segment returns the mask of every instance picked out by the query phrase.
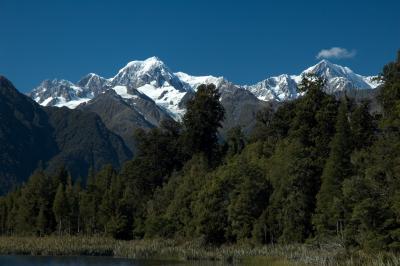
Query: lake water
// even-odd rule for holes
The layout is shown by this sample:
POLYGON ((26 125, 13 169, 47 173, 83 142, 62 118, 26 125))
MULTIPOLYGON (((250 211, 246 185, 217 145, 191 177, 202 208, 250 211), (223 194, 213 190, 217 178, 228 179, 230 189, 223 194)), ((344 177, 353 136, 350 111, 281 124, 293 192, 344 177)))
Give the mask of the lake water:
POLYGON ((7 256, 0 256, 0 265, 3 266, 62 266, 147 266, 158 265, 156 266, 165 265, 195 266, 212 265, 218 265, 208 262, 176 262, 172 261, 152 260, 139 260, 121 259, 109 257, 100 257, 78 256, 71 257, 69 256, 32 256, 12 255, 7 256))

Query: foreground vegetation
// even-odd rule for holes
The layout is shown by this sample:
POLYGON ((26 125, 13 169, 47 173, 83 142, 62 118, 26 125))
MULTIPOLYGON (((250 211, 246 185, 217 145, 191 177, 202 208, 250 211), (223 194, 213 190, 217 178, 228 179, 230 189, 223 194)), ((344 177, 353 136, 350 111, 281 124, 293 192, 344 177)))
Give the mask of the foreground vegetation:
POLYGON ((179 261, 186 261, 197 260, 214 261, 222 263, 244 264, 275 265, 400 265, 400 256, 390 253, 383 253, 369 254, 362 252, 346 253, 344 249, 337 245, 321 246, 301 244, 283 245, 267 245, 263 246, 247 244, 224 245, 218 247, 206 245, 195 241, 173 240, 140 240, 124 241, 101 237, 91 237, 69 236, 63 237, 50 236, 46 237, 0 237, 0 254, 37 255, 49 255, 56 256, 63 255, 74 256, 78 255, 93 256, 110 256, 122 258, 141 259, 157 259, 179 261))

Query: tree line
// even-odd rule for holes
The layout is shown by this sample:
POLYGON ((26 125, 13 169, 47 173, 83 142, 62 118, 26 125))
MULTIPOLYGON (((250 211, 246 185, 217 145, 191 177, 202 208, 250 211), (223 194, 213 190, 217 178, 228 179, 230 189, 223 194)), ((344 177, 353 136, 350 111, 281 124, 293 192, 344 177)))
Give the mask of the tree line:
POLYGON ((397 59, 384 67, 380 77, 383 83, 378 98, 382 112, 371 115, 368 101, 358 103, 344 95, 340 100, 324 92, 324 80, 314 76, 304 76, 298 89, 305 95, 296 100, 285 102, 278 107, 268 106, 257 114, 257 123, 250 135, 245 135, 239 127, 232 128, 222 142, 218 134, 224 118, 224 109, 219 101, 220 95, 214 85, 201 85, 193 99, 187 103, 187 111, 181 122, 163 121, 159 127, 148 131, 138 130, 135 134, 138 150, 137 156, 126 163, 118 172, 109 165, 97 173, 91 171, 83 184, 79 179, 74 181, 63 167, 56 176, 48 176, 39 168, 30 178, 27 183, 0 198, 0 230, 3 235, 42 235, 57 234, 107 235, 118 239, 165 238, 201 239, 205 243, 215 244, 245 242, 268 243, 336 242, 349 247, 398 250, 400 246, 400 51, 397 59))

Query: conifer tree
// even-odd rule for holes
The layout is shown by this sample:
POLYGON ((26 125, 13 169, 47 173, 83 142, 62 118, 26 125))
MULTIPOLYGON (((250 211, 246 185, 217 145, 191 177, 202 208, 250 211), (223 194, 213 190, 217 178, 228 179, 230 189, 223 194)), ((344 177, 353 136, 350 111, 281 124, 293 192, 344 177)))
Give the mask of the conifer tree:
POLYGON ((82 191, 81 183, 81 179, 79 177, 75 182, 73 188, 72 197, 73 197, 71 201, 70 202, 71 214, 73 222, 74 230, 79 234, 81 229, 81 225, 80 208, 79 203, 80 205, 80 199, 82 191))
POLYGON ((80 221, 82 225, 81 227, 83 232, 90 235, 96 232, 97 225, 97 213, 99 204, 96 200, 96 177, 93 168, 90 168, 88 172, 88 176, 86 180, 86 189, 79 193, 79 215, 80 221))
POLYGON ((321 179, 321 186, 317 196, 317 206, 313 221, 319 235, 321 236, 334 235, 343 236, 344 216, 343 218, 344 212, 342 198, 342 182, 351 176, 352 168, 350 157, 353 146, 352 138, 349 123, 348 104, 347 100, 343 98, 340 105, 336 122, 336 132, 332 140, 330 153, 324 168, 321 179))
MULTIPOLYGON (((181 134, 181 125, 175 121, 165 120, 160 122, 160 128, 155 128, 148 131, 140 130, 136 131, 135 137, 137 144, 137 156, 131 163, 127 164, 125 168, 136 168, 132 169, 136 176, 143 176, 140 178, 145 178, 148 184, 148 190, 152 190, 157 187, 162 185, 166 178, 175 170, 179 170, 183 165, 181 147, 179 141, 181 134)), ((133 178, 134 176, 129 177, 133 178)))
POLYGON ((61 235, 63 228, 63 222, 64 224, 69 212, 68 203, 67 199, 65 195, 64 184, 60 183, 57 190, 54 200, 53 205, 53 211, 56 221, 58 225, 58 234, 61 235))
POLYGON ((241 152, 244 149, 246 142, 245 136, 242 130, 241 126, 237 126, 228 130, 227 134, 228 154, 231 155, 237 154, 241 152))
POLYGON ((194 235, 202 238, 206 243, 219 244, 226 242, 229 237, 226 235, 228 226, 227 213, 227 208, 228 202, 225 200, 227 196, 228 192, 223 190, 227 181, 219 179, 220 180, 214 180, 206 184, 203 188, 204 189, 198 188, 198 195, 194 195, 196 200, 192 205, 191 214, 193 216, 192 221, 186 221, 186 223, 191 225, 193 231, 189 231, 189 235, 194 235))
POLYGON ((34 200, 30 191, 26 186, 21 191, 21 196, 17 200, 17 206, 18 206, 15 219, 15 230, 20 233, 24 234, 29 234, 34 232, 35 224, 35 219, 37 215, 35 212, 35 204, 34 200))
POLYGON ((97 210, 98 202, 96 205, 96 201, 93 193, 90 189, 85 191, 80 192, 79 205, 79 215, 80 219, 82 222, 82 229, 86 234, 91 235, 96 232, 97 222, 97 210))
POLYGON ((353 141, 354 149, 360 150, 361 149, 367 147, 371 145, 374 139, 374 135, 376 131, 376 122, 374 117, 370 114, 369 107, 369 102, 363 101, 362 103, 355 107, 354 111, 352 112, 350 121, 351 131, 353 137, 353 141))
POLYGON ((225 112, 224 108, 219 100, 220 98, 220 94, 214 84, 203 85, 205 84, 199 86, 195 95, 194 98, 187 103, 187 110, 183 118, 184 133, 186 152, 190 155, 197 153, 203 153, 208 158, 209 162, 216 157, 217 153, 218 133, 218 129, 222 126, 222 122, 224 118, 225 112))
POLYGON ((400 125, 400 112, 399 108, 400 94, 400 51, 399 49, 396 60, 385 65, 381 74, 380 79, 385 83, 379 94, 378 99, 383 108, 383 113, 384 117, 382 125, 384 129, 391 130, 396 130, 400 125))
POLYGON ((189 236, 194 234, 196 229, 194 224, 195 222, 193 219, 194 214, 192 205, 197 196, 197 194, 205 184, 208 177, 207 175, 208 165, 207 160, 202 153, 194 156, 185 166, 181 175, 177 176, 176 182, 171 182, 170 186, 175 186, 171 188, 166 186, 166 189, 173 189, 173 196, 168 205, 165 211, 165 217, 168 221, 171 234, 175 234, 185 236, 189 236))
POLYGON ((17 225, 18 204, 18 200, 21 195, 21 189, 17 189, 16 191, 11 193, 8 198, 7 203, 7 210, 8 208, 7 215, 7 222, 6 220, 7 226, 7 233, 9 234, 13 234, 17 233, 16 227, 17 225))
POLYGON ((265 177, 265 176, 260 168, 247 162, 242 162, 240 168, 240 179, 236 186, 230 194, 230 202, 227 208, 229 229, 229 235, 233 237, 237 241, 250 238, 253 230, 253 227, 256 221, 262 213, 266 206, 270 195, 270 190, 269 183, 265 177))
POLYGON ((6 198, 2 197, 4 198, 0 198, 0 234, 3 235, 6 233, 7 229, 7 219, 8 213, 7 202, 6 198))
POLYGON ((46 231, 48 224, 46 215, 45 211, 45 207, 42 205, 40 208, 39 213, 36 220, 36 226, 39 236, 43 236, 47 233, 46 231))

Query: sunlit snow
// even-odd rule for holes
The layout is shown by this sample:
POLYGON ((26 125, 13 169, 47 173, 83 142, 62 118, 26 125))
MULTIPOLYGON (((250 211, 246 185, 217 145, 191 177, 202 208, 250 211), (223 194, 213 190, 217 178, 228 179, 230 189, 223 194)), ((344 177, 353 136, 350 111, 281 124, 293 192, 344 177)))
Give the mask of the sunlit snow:
MULTIPOLYGON (((79 104, 90 101, 98 94, 103 93, 111 87, 118 95, 127 100, 141 97, 128 92, 128 87, 136 88, 138 86, 137 90, 150 98, 159 106, 168 112, 176 119, 180 119, 186 111, 179 105, 188 91, 194 92, 200 84, 215 84, 219 89, 226 81, 223 77, 207 76, 194 76, 181 72, 173 73, 158 57, 151 57, 145 60, 131 61, 118 71, 117 75, 107 80, 91 72, 87 84, 95 78, 100 78, 106 81, 103 87, 97 88, 98 80, 93 80, 94 87, 80 84, 82 87, 65 80, 54 80, 44 82, 31 93, 31 97, 40 104, 45 106, 50 104, 60 107, 76 108, 79 104), (69 96, 67 101, 63 96, 69 96)), ((326 79, 331 92, 341 90, 347 87, 353 87, 359 89, 374 89, 382 83, 371 76, 362 76, 355 73, 349 68, 334 64, 325 59, 313 66, 308 68, 298 75, 282 75, 268 78, 253 85, 238 85, 254 94, 257 98, 263 101, 295 99, 300 95, 297 91, 297 86, 301 81, 303 74, 313 73, 326 79)))

